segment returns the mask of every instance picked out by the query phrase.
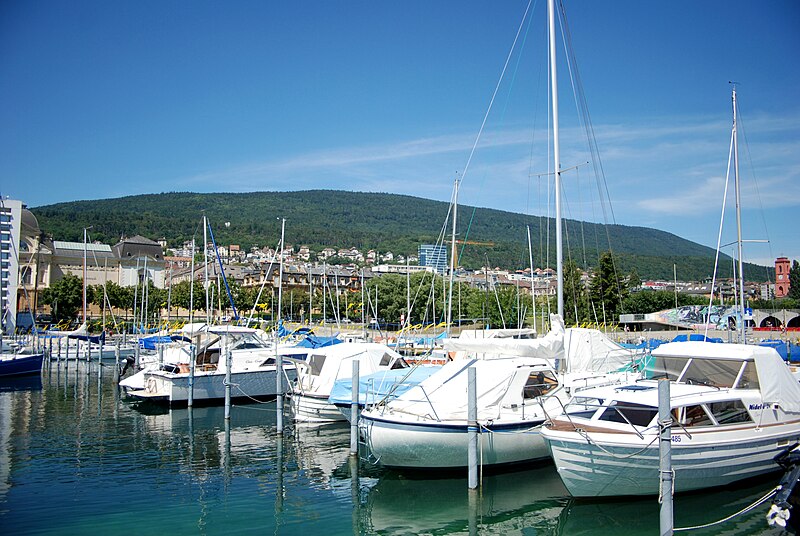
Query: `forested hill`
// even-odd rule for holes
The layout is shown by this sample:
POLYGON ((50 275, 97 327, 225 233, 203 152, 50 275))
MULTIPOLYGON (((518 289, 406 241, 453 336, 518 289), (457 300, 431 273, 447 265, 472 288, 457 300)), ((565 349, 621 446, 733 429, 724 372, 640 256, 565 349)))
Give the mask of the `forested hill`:
MULTIPOLYGON (((58 240, 82 241, 84 227, 92 226, 90 233, 93 240, 114 244, 123 236, 142 235, 152 239, 166 238, 170 247, 179 245, 194 235, 202 241, 202 213, 208 217, 218 244, 239 244, 246 250, 255 245, 275 247, 280 239, 280 218, 286 218, 286 242, 295 246, 306 245, 316 252, 325 247, 341 248, 353 246, 363 251, 371 249, 405 255, 415 254, 420 243, 435 243, 448 215, 448 204, 410 196, 325 190, 292 192, 216 193, 166 193, 87 201, 69 202, 32 208, 42 230, 58 240)), ((600 252, 611 249, 620 259, 620 269, 626 273, 635 268, 641 278, 672 279, 675 264, 679 280, 701 280, 713 273, 714 250, 663 231, 641 227, 593 224, 567 220, 565 224, 565 259, 572 258, 582 268, 594 266, 600 252)), ((554 225, 552 220, 497 210, 459 206, 458 238, 482 244, 468 244, 463 250, 460 264, 471 269, 487 264, 510 269, 526 268, 529 264, 526 226, 530 226, 535 266, 555 265, 554 225)), ((768 268, 748 264, 745 269, 748 280, 767 280, 768 268)), ((730 277, 731 261, 721 263, 720 277, 730 277)))

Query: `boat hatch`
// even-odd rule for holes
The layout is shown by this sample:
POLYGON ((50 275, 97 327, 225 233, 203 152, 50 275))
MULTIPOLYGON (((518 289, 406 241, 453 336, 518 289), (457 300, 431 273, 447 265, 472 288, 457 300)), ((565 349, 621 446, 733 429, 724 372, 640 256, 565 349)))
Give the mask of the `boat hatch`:
POLYGON ((629 385, 627 386, 623 386, 615 389, 616 392, 625 391, 647 391, 657 389, 653 386, 635 385, 629 385))

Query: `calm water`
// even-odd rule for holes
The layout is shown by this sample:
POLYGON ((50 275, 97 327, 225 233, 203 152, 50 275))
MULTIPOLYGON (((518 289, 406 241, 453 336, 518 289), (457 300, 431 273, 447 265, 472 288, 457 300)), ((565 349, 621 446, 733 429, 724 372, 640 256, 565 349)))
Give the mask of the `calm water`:
MULTIPOLYGON (((282 439, 275 437, 275 403, 233 407, 229 427, 225 427, 223 408, 198 408, 146 413, 119 396, 113 381, 113 366, 104 366, 99 377, 97 364, 52 364, 43 373, 42 382, 0 383, 0 533, 5 534, 278 534, 469 534, 584 535, 658 534, 658 506, 655 498, 633 501, 584 502, 570 499, 551 465, 484 478, 483 490, 470 498, 464 478, 405 475, 349 461, 349 428, 345 426, 304 427, 288 426, 282 439)), ((710 522, 744 508, 777 483, 777 475, 758 484, 723 491, 677 497, 675 507, 675 525, 679 527, 710 522)), ((717 528, 693 531, 685 534, 781 534, 765 525, 766 505, 717 528)))

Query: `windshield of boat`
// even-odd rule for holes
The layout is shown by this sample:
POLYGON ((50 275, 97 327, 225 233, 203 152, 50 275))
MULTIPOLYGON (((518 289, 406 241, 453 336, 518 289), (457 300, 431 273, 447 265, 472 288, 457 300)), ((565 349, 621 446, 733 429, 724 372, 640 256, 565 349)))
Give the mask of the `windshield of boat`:
POLYGON ((706 385, 721 388, 759 389, 759 383, 754 361, 750 360, 701 358, 683 357, 657 356, 649 372, 649 378, 666 377, 673 381, 691 384, 706 385))
POLYGON ((266 348, 269 346, 265 341, 254 332, 249 332, 245 333, 236 333, 233 337, 231 343, 231 349, 236 350, 266 348))
POLYGON ((619 401, 612 401, 604 412, 600 416, 598 420, 621 423, 626 423, 637 426, 648 426, 658 414, 658 409, 653 407, 629 402, 619 401))

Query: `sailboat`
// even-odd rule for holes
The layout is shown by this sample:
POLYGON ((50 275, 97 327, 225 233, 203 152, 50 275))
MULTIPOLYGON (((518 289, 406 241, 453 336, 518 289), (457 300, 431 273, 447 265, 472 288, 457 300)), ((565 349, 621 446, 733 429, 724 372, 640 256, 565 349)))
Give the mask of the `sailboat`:
POLYGON ((523 463, 549 458, 549 452, 540 434, 541 427, 551 416, 561 412, 564 404, 577 391, 593 386, 617 383, 638 376, 632 364, 636 356, 607 339, 598 330, 565 329, 563 323, 563 264, 560 186, 561 177, 558 132, 554 0, 548 0, 548 13, 550 32, 549 46, 552 92, 555 177, 558 292, 558 314, 551 315, 551 330, 544 338, 530 340, 504 339, 446 340, 443 347, 450 352, 463 352, 464 358, 447 363, 440 370, 397 398, 367 409, 361 413, 361 432, 373 458, 385 466, 412 468, 455 468, 468 466, 468 435, 473 424, 468 420, 467 395, 468 369, 475 368, 480 462, 484 466, 523 463))
MULTIPOLYGON (((590 389, 579 393, 567 407, 568 412, 551 420, 542 431, 563 482, 573 496, 584 497, 655 494, 659 492, 659 438, 657 378, 665 376, 670 380, 670 404, 673 422, 671 433, 673 481, 676 492, 716 487, 781 469, 774 457, 800 441, 800 386, 775 349, 744 344, 744 324, 740 323, 740 344, 719 344, 697 341, 667 343, 652 351, 653 364, 648 369, 650 379, 622 387, 590 389)), ((739 193, 736 90, 734 86, 731 150, 734 160, 740 275, 740 307, 744 308, 744 288, 741 275, 741 223, 739 193)))

